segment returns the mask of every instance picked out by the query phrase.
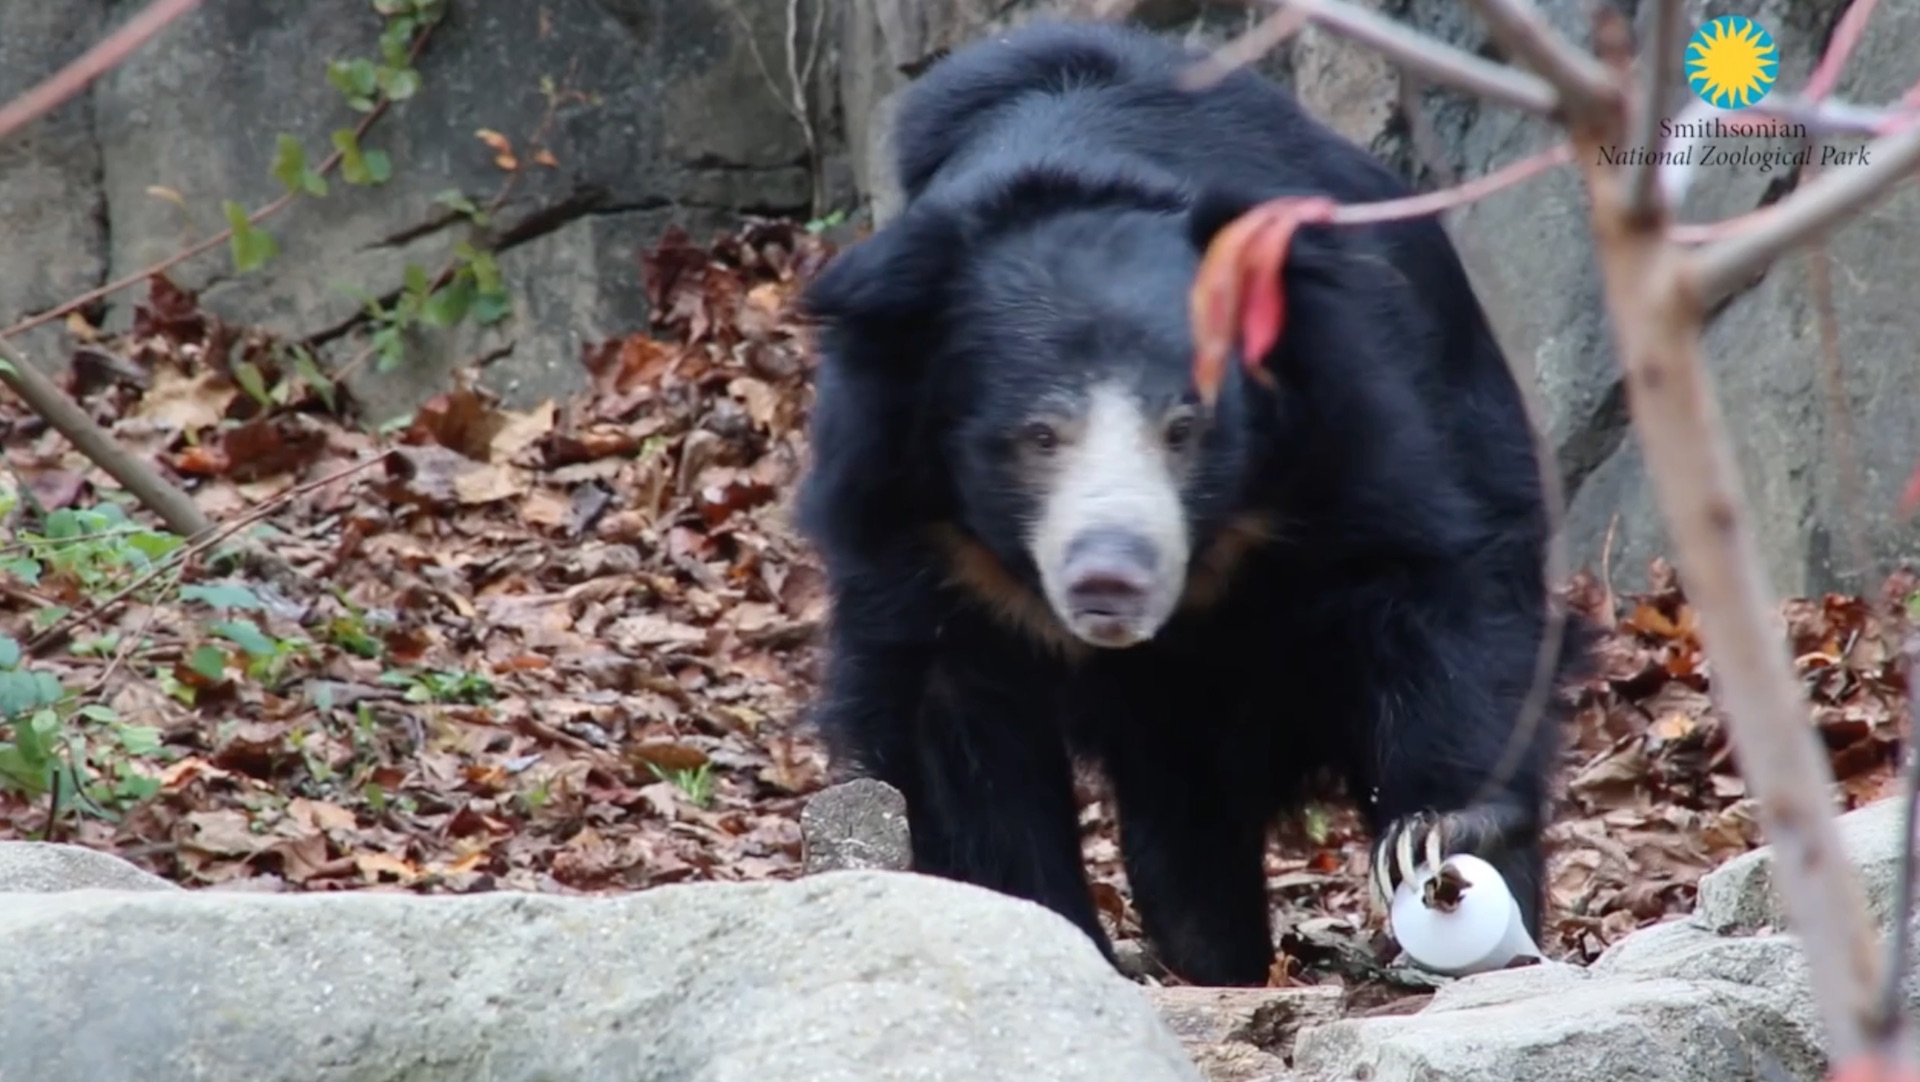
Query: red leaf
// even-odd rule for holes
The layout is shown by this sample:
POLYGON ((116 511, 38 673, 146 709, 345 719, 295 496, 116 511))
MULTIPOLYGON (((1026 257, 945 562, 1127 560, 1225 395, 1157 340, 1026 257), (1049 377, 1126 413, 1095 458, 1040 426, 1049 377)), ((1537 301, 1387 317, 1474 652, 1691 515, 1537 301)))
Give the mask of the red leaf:
POLYGON ((1257 205, 1219 231, 1208 246, 1190 298, 1195 346, 1193 377, 1203 401, 1212 405, 1225 378, 1227 357, 1239 335, 1243 365, 1257 380, 1271 381, 1260 363, 1280 339, 1286 315, 1281 272, 1292 236, 1300 223, 1329 221, 1336 204, 1322 197, 1285 197, 1257 205))

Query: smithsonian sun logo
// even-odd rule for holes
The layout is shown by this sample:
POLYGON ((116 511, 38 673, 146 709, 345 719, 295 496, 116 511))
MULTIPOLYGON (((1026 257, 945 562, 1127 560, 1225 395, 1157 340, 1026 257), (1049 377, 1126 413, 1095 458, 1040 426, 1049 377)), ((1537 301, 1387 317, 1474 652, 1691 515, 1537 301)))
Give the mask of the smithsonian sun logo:
POLYGON ((1691 37, 1685 52, 1686 72, 1690 87, 1701 98, 1717 108, 1738 110, 1751 106, 1766 96, 1777 78, 1779 50, 1772 36, 1752 19, 1736 16, 1721 16, 1706 23, 1691 37))

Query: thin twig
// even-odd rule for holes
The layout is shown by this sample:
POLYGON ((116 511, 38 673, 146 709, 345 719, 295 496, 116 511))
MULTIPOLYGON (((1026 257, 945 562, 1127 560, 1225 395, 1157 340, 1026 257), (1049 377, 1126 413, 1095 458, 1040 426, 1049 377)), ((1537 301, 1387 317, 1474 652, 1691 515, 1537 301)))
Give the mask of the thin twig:
POLYGON ((1489 173, 1447 188, 1414 196, 1367 203, 1340 204, 1333 211, 1328 221, 1343 224, 1371 223, 1430 215, 1464 206, 1573 160, 1573 150, 1570 144, 1560 143, 1489 173))
POLYGON ((1681 0, 1657 0, 1647 47, 1641 51, 1642 86, 1629 147, 1643 149, 1644 155, 1629 170, 1626 210, 1634 214, 1650 213, 1656 197, 1655 187, 1658 180, 1659 150, 1663 144, 1661 123, 1674 66, 1672 58, 1682 40, 1684 8, 1681 0))
POLYGON ((1552 115, 1559 99, 1553 87, 1539 78, 1442 43, 1400 23, 1343 0, 1275 0, 1308 13, 1315 23, 1376 50, 1389 60, 1432 81, 1468 91, 1495 102, 1540 115, 1552 115))
POLYGON ((1832 170, 1770 207, 1767 214, 1751 228, 1742 229, 1699 251, 1694 257, 1701 302, 1709 306, 1731 294, 1782 255, 1855 216, 1884 197, 1920 167, 1920 122, 1908 121, 1902 130, 1866 145, 1867 164, 1832 170))
POLYGON ((1600 121, 1615 107, 1620 99, 1619 89, 1606 67, 1589 54, 1577 49, 1556 32, 1526 0, 1472 0, 1472 5, 1487 25, 1496 42, 1523 61, 1557 91, 1560 118, 1576 130, 1600 121))
POLYGON ((0 140, 75 96, 94 80, 120 63, 172 22, 198 5, 201 0, 156 0, 138 14, 64 67, 0 109, 0 140))
POLYGON ((1207 56, 1186 69, 1180 77, 1180 86, 1187 91, 1200 91, 1213 86, 1232 72, 1255 62, 1290 39, 1310 21, 1310 15, 1303 6, 1287 4, 1225 44, 1209 52, 1207 56))

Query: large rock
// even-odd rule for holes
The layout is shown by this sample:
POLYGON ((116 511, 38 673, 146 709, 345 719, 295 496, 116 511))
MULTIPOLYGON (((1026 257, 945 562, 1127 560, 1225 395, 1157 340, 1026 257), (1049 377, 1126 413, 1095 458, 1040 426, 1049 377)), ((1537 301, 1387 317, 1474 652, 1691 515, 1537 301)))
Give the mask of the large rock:
POLYGON ((51 893, 84 889, 162 891, 179 889, 176 884, 144 871, 117 857, 84 847, 64 844, 18 842, 0 844, 0 893, 51 893))
POLYGON ((259 895, 192 892, 0 894, 0 999, 13 1006, 0 1020, 0 1078, 55 1082, 186 1082, 469 1082, 638 1082, 671 1079, 729 1082, 1027 1079, 1150 1082, 1197 1082, 1200 1077, 1140 990, 1116 975, 1080 931, 1041 907, 944 880, 896 873, 840 871, 788 883, 673 885, 623 897, 571 898, 500 893, 449 898, 378 894, 259 895))
MULTIPOLYGON (((1693 922, 1711 931, 1731 935, 1790 929, 1790 923, 1774 882, 1775 852, 1768 846, 1741 855, 1700 879, 1693 922)), ((1849 863, 1860 878, 1872 917, 1884 926, 1889 920, 1896 901, 1905 817, 1904 803, 1896 799, 1885 799, 1857 810, 1839 819, 1841 841, 1849 863)))

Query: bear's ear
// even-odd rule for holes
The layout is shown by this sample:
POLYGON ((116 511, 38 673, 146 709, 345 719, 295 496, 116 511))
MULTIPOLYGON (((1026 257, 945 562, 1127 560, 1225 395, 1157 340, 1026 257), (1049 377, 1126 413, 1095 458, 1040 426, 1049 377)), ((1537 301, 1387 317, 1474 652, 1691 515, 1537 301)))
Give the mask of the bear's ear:
POLYGON ((960 255, 962 231, 950 215, 914 208, 861 242, 851 245, 834 257, 802 291, 799 307, 804 315, 836 331, 882 335, 910 330, 916 324, 934 317, 945 307, 949 279, 960 255))

